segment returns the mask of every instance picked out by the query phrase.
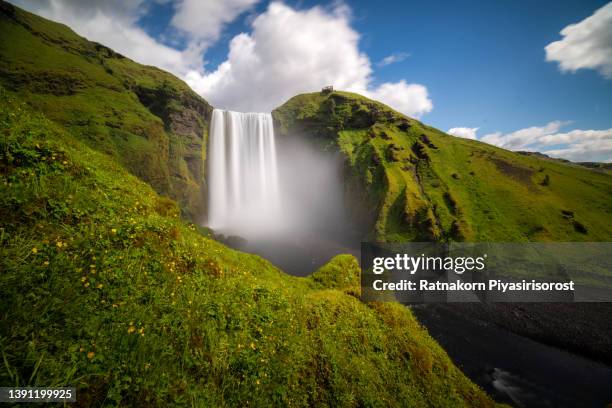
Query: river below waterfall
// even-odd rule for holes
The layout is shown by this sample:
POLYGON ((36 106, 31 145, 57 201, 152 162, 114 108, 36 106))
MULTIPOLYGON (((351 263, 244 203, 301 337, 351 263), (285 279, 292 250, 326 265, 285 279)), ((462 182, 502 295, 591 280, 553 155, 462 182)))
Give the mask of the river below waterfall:
POLYGON ((612 367, 608 366, 560 349, 546 345, 516 334, 492 324, 455 311, 452 304, 431 305, 426 304, 411 307, 418 320, 427 328, 430 334, 445 350, 458 367, 470 378, 499 402, 505 402, 517 407, 603 407, 612 401, 612 367))

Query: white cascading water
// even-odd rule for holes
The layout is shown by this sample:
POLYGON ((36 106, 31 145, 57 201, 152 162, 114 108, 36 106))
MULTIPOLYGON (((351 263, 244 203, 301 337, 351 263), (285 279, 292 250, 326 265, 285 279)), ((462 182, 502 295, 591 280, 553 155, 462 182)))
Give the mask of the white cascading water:
POLYGON ((277 158, 272 117, 270 113, 244 113, 215 109, 212 116, 208 161, 209 165, 209 206, 208 223, 211 228, 227 233, 239 233, 243 235, 252 235, 267 229, 271 225, 276 224, 280 205, 277 158))

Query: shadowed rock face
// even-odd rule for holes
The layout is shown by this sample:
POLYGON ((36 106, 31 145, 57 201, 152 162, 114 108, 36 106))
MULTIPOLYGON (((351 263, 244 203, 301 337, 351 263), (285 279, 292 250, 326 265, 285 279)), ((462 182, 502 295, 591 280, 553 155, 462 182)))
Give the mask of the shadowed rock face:
POLYGON ((185 216, 194 219, 200 217, 206 210, 205 155, 208 129, 212 107, 179 79, 154 67, 140 65, 100 44, 84 39, 65 26, 57 24, 48 30, 45 20, 0 1, 0 85, 18 94, 37 110, 64 126, 95 149, 112 155, 134 174, 152 185, 158 193, 166 195, 179 202, 185 216), (20 38, 18 45, 10 38, 20 38))
POLYGON ((170 169, 169 176, 170 180, 168 194, 179 202, 191 218, 197 218, 206 212, 206 154, 208 130, 211 118, 212 108, 208 103, 192 92, 179 93, 169 82, 166 81, 154 88, 138 87, 134 90, 140 101, 151 113, 160 118, 163 122, 165 132, 170 135, 168 148, 170 169))

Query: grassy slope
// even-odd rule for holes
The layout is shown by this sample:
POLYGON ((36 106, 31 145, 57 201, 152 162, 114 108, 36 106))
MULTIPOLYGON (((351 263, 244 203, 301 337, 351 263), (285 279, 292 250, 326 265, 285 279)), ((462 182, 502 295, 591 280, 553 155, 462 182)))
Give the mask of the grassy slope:
POLYGON ((358 95, 344 92, 336 92, 326 95, 319 93, 297 95, 272 113, 281 134, 305 134, 342 151, 346 155, 348 187, 356 211, 370 216, 373 238, 390 241, 417 240, 456 240, 501 242, 516 241, 608 241, 612 235, 612 176, 608 173, 593 171, 582 167, 515 153, 476 141, 453 137, 394 111, 386 106, 358 95))
POLYGON ((177 204, 156 194, 151 187, 128 173, 119 163, 87 146, 68 131, 31 110, 0 88, 0 335, 0 381, 1 385, 78 386, 79 405, 121 404, 228 406, 242 405, 339 406, 489 406, 493 403, 453 365, 445 353, 418 324, 409 310, 397 304, 363 304, 354 296, 358 291, 358 265, 351 256, 339 256, 309 278, 288 277, 261 258, 228 249, 180 219, 177 204))
POLYGON ((157 191, 178 200, 187 215, 192 217, 202 213, 204 206, 204 168, 202 159, 205 152, 207 130, 211 107, 177 78, 156 68, 139 65, 103 46, 80 37, 67 27, 35 16, 0 0, 0 81, 7 89, 16 93, 38 111, 44 112, 48 118, 65 126, 90 146, 113 156, 134 174, 151 184, 157 191))

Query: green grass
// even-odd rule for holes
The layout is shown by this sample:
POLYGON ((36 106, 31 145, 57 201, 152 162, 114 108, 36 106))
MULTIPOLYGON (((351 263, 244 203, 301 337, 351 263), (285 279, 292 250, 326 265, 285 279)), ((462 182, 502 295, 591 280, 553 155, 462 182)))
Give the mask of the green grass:
POLYGON ((182 220, 175 201, 162 197, 109 156, 92 149, 70 133, 0 89, 0 354, 0 383, 4 386, 76 386, 81 406, 123 405, 264 406, 492 406, 491 400, 462 374, 406 308, 398 304, 364 304, 357 299, 359 268, 355 258, 339 255, 307 279, 284 274, 262 258, 231 250, 208 237, 205 231, 182 220))
POLYGON ((272 113, 282 137, 297 135, 308 138, 323 146, 340 150, 346 157, 346 175, 349 204, 357 214, 370 214, 370 238, 385 241, 425 240, 495 242, 544 241, 608 241, 612 236, 612 177, 609 172, 595 171, 573 164, 510 152, 481 142, 453 137, 405 116, 380 103, 346 92, 335 92, 328 94, 316 93, 297 95, 272 113))
POLYGON ((0 84, 49 118, 65 127, 91 147, 112 156, 132 173, 153 186, 156 191, 178 200, 185 216, 195 220, 205 209, 205 175, 204 164, 208 124, 212 108, 184 83, 173 76, 156 68, 139 65, 103 46, 80 37, 67 27, 41 18, 0 1, 0 84))

